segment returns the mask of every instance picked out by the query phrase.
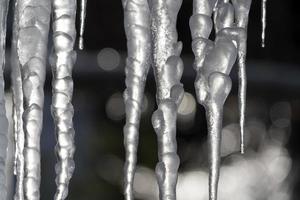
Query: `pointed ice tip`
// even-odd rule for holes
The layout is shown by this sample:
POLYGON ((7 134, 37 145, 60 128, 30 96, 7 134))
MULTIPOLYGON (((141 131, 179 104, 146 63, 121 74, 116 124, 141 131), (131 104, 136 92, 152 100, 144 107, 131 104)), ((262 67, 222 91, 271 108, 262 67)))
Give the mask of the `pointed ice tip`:
POLYGON ((245 154, 245 149, 243 143, 241 146, 240 152, 242 155, 245 154))
POLYGON ((240 132, 241 130, 240 134, 241 132, 240 137, 241 137, 240 140, 240 153, 243 154, 245 153, 244 136, 244 129, 242 126, 240 132))
POLYGON ((84 48, 84 40, 82 36, 80 36, 79 41, 79 50, 83 50, 84 48))

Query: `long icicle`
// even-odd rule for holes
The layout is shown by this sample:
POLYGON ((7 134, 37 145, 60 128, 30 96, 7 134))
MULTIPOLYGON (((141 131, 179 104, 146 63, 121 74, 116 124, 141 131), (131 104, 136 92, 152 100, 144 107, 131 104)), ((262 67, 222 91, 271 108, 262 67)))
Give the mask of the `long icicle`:
POLYGON ((240 44, 242 44, 241 39, 245 37, 245 29, 235 27, 234 22, 234 15, 235 15, 233 6, 227 0, 219 0, 215 8, 214 8, 215 2, 204 0, 194 0, 194 14, 191 19, 190 24, 193 41, 193 51, 195 55, 195 68, 197 72, 197 77, 195 83, 197 98, 198 102, 204 106, 206 111, 208 129, 209 163, 210 167, 209 184, 209 200, 217 200, 218 183, 220 167, 220 150, 223 110, 224 103, 231 89, 231 78, 228 76, 236 60, 240 44), (214 23, 216 33, 216 38, 214 43, 208 40, 212 26, 212 22, 210 17, 214 9, 214 23))
POLYGON ((239 90, 238 94, 239 102, 239 114, 240 136, 240 150, 242 154, 245 152, 244 136, 245 128, 245 124, 246 102, 246 97, 247 83, 246 66, 247 44, 247 30, 249 13, 251 5, 251 0, 232 0, 232 3, 234 7, 235 11, 235 22, 237 27, 245 29, 245 33, 246 33, 244 37, 240 43, 238 51, 238 64, 239 68, 238 72, 239 76, 239 90))
POLYGON ((264 49, 265 45, 265 35, 267 22, 266 24, 267 7, 266 9, 267 4, 267 0, 261 0, 261 10, 262 16, 261 18, 262 26, 261 41, 262 39, 261 44, 261 45, 264 49))
POLYGON ((54 200, 64 200, 68 194, 68 186, 74 170, 75 166, 73 158, 75 150, 74 137, 75 132, 73 126, 73 119, 74 111, 72 103, 73 87, 72 72, 76 57, 76 53, 73 49, 76 38, 76 30, 75 26, 76 16, 76 0, 67 0, 63 1, 59 0, 53 0, 53 32, 54 50, 52 68, 53 77, 52 86, 53 95, 51 108, 52 114, 55 124, 55 130, 57 138, 56 152, 58 161, 55 167, 56 175, 57 173, 56 180, 57 189, 54 200))
POLYGON ((24 158, 23 154, 25 139, 23 128, 23 118, 22 118, 24 110, 23 105, 23 98, 22 81, 18 55, 18 45, 19 23, 19 4, 20 4, 18 0, 16 0, 14 6, 14 13, 13 34, 11 60, 12 65, 12 69, 11 78, 12 82, 13 104, 13 123, 14 135, 16 143, 14 170, 16 177, 16 186, 14 200, 23 200, 24 198, 23 182, 24 178, 24 158))
POLYGON ((177 16, 183 0, 150 0, 151 16, 151 27, 152 35, 153 57, 153 64, 157 88, 157 98, 158 108, 154 113, 152 117, 152 123, 157 135, 158 143, 158 158, 159 162, 156 167, 156 173, 158 181, 160 196, 159 194, 161 200, 176 200, 176 189, 178 169, 180 160, 177 154, 176 127, 177 110, 184 93, 182 84, 180 82, 183 70, 183 61, 179 58, 182 48, 182 43, 177 41, 177 32, 176 28, 177 16))
POLYGON ((87 0, 81 0, 80 13, 80 25, 79 42, 79 49, 82 50, 84 49, 84 39, 83 37, 85 29, 85 24, 87 4, 87 0))
POLYGON ((0 199, 5 200, 7 197, 6 172, 6 158, 8 143, 8 121, 6 115, 5 103, 4 78, 5 53, 6 41, 6 31, 7 17, 9 2, 9 0, 4 0, 0 2, 0 24, 1 22, 0 29, 0 142, 1 140, 0 147, 0 199))
POLYGON ((23 118, 22 118, 24 110, 23 105, 23 94, 21 73, 18 55, 18 51, 19 17, 19 1, 16 0, 14 6, 14 16, 13 31, 12 50, 12 54, 11 58, 12 68, 11 78, 12 82, 13 104, 13 116, 14 132, 16 144, 15 159, 14 173, 16 174, 16 190, 14 198, 16 200, 23 200, 24 198, 23 182, 24 178, 24 158, 23 154, 25 137, 23 129, 23 118))
MULTIPOLYGON (((50 19, 51 5, 48 0, 30 1, 18 0, 15 9, 15 21, 16 26, 14 26, 15 38, 14 46, 16 55, 15 55, 17 71, 17 91, 18 95, 15 97, 23 96, 24 103, 20 105, 16 105, 24 108, 23 118, 24 122, 24 128, 25 140, 23 141, 22 135, 16 139, 20 140, 20 147, 22 147, 22 142, 24 142, 24 149, 17 153, 19 154, 23 153, 24 159, 24 181, 17 184, 23 184, 24 195, 24 199, 36 200, 40 198, 39 188, 40 184, 40 136, 42 128, 43 116, 44 93, 43 89, 45 78, 46 65, 47 45, 50 19), (22 78, 22 82, 20 84, 20 74, 22 78)), ((19 187, 15 197, 17 199, 22 199, 22 192, 19 187)), ((22 129, 23 127, 19 126, 18 128, 22 129)), ((22 103, 22 101, 17 102, 22 103)))
POLYGON ((126 159, 124 169, 124 194, 126 200, 133 200, 133 184, 136 167, 138 142, 139 138, 139 127, 142 107, 144 94, 144 89, 146 80, 150 65, 151 51, 151 42, 150 19, 149 6, 147 0, 123 0, 124 14, 125 18, 124 23, 127 39, 128 56, 125 70, 126 74, 126 89, 124 93, 124 98, 126 110, 126 124, 124 128, 124 144, 126 151, 126 159))

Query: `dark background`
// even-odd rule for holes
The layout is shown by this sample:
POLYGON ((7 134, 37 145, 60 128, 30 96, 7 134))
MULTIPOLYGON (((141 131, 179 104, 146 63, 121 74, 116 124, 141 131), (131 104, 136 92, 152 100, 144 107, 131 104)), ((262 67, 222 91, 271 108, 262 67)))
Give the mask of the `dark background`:
MULTIPOLYGON (((123 12, 121 0, 88 0, 86 28, 85 35, 85 51, 78 51, 78 59, 74 69, 74 78, 75 86, 74 97, 76 141, 77 148, 75 157, 76 169, 70 185, 69 199, 90 199, 122 199, 122 164, 124 156, 122 128, 125 122, 124 115, 114 120, 110 117, 107 109, 107 105, 112 95, 119 97, 125 88, 124 81, 124 66, 126 54, 126 40, 123 28, 123 12), (102 70, 97 61, 97 55, 102 48, 111 48, 120 53, 120 62, 115 70, 108 71, 102 70)), ((254 0, 251 8, 248 31, 248 102, 247 119, 256 118, 262 121, 266 127, 272 127, 272 116, 268 115, 273 105, 279 102, 284 102, 288 104, 291 110, 290 123, 286 129, 288 140, 282 147, 287 149, 292 160, 292 168, 286 180, 290 186, 291 199, 296 200, 300 198, 300 176, 299 172, 300 158, 300 93, 300 25, 299 21, 300 17, 299 3, 295 0, 277 1, 268 1, 267 12, 266 48, 261 48, 261 1, 254 0)), ((54 152, 55 138, 52 119, 50 114, 51 94, 51 74, 48 66, 49 71, 45 87, 44 130, 41 138, 42 152, 42 174, 41 199, 52 199, 55 190, 54 171, 55 156, 54 152)), ((197 150, 186 152, 187 146, 201 146, 206 140, 206 127, 204 110, 198 103, 193 125, 186 128, 178 128, 178 150, 181 161, 180 172, 203 166, 197 162, 193 163, 193 158, 198 154, 205 156, 206 152, 201 152, 197 150)), ((152 72, 150 70, 146 88, 148 100, 148 109, 142 117, 139 151, 139 164, 154 170, 157 161, 156 138, 150 122, 152 112, 156 109, 154 100, 155 92, 155 84, 152 72)), ((192 12, 192 0, 184 0, 178 18, 178 30, 179 38, 184 44, 182 56, 186 66, 182 80, 184 84, 185 91, 195 95, 193 83, 195 74, 192 68, 193 56, 191 49, 191 40, 188 22, 192 12)), ((224 117, 224 126, 233 123, 237 123, 237 71, 235 67, 231 75, 234 85, 230 96, 226 103, 233 117, 224 117)), ((119 101, 115 108, 124 109, 119 101)), ((9 76, 7 76, 7 90, 9 91, 9 76)), ((10 44, 11 38, 9 33, 8 38, 8 47, 10 44)), ((51 39, 48 47, 51 49, 51 39)), ((250 148, 255 149, 255 145, 250 148)))

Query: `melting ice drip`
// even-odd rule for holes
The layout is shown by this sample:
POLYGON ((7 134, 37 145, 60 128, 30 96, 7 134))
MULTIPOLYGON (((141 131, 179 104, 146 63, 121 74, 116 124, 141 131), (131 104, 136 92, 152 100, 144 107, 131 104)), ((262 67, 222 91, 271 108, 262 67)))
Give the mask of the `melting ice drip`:
MULTIPOLYGON (((61 200, 66 199, 68 192, 68 185, 74 169, 73 155, 75 150, 74 143, 74 132, 72 120, 73 114, 73 107, 71 103, 73 89, 72 70, 76 57, 76 55, 73 49, 76 38, 75 22, 76 18, 76 0, 68 0, 64 1, 56 0, 41 0, 37 1, 31 0, 14 0, 14 16, 12 50, 12 71, 13 111, 14 133, 16 143, 15 160, 16 188, 15 200, 27 199, 34 200, 40 199, 40 191, 39 191, 41 176, 40 162, 41 158, 40 151, 40 135, 42 130, 44 95, 44 86, 46 69, 48 37, 51 13, 53 17, 53 34, 54 48, 52 57, 53 85, 53 93, 52 114, 55 122, 57 141, 56 151, 58 159, 55 169, 57 174, 56 183, 58 188, 54 199, 61 200)), ((5 174, 4 170, 5 166, 7 142, 7 120, 5 115, 4 98, 4 87, 3 70, 5 50, 6 28, 6 20, 8 9, 9 0, 2 0, 0 6, 0 21, 1 25, 0 36, 0 61, 1 65, 0 78, 0 132, 1 142, 0 157, 1 161, 0 170, 1 175, 0 182, 0 199, 6 199, 6 195, 5 174)), ((85 10, 82 11, 82 26, 80 30, 81 37, 84 31, 84 26, 85 10)), ((82 4, 87 5, 85 0, 82 4)), ((85 9, 86 6, 81 7, 85 9)))

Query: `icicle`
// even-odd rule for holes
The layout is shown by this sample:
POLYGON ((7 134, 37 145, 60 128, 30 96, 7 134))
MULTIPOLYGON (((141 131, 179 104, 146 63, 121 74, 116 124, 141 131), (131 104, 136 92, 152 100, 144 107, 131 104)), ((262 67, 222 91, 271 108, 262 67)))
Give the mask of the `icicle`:
POLYGON ((251 4, 251 0, 232 0, 232 3, 234 7, 235 11, 235 18, 236 26, 244 29, 246 34, 244 36, 239 42, 238 55, 239 77, 239 90, 238 94, 239 100, 239 112, 240 118, 239 122, 240 126, 240 139, 241 143, 240 148, 242 155, 245 151, 244 138, 245 123, 246 101, 247 80, 246 69, 246 65, 247 43, 247 34, 248 18, 251 4))
POLYGON ((84 49, 84 41, 83 37, 85 29, 85 24, 86 12, 87 0, 81 0, 80 15, 80 25, 79 42, 79 49, 82 50, 84 49))
POLYGON ((149 6, 147 0, 123 0, 124 14, 125 18, 124 23, 127 38, 128 54, 127 62, 125 71, 126 73, 126 84, 127 88, 124 92, 124 98, 126 109, 126 124, 124 128, 124 144, 126 151, 126 161, 124 169, 124 194, 126 200, 133 200, 133 183, 137 159, 137 151, 139 135, 139 126, 146 79, 150 67, 151 45, 151 39, 149 6))
POLYGON ((14 20, 13 29, 12 52, 11 60, 12 66, 12 71, 11 78, 12 82, 13 102, 13 116, 14 132, 16 144, 14 173, 16 174, 16 190, 14 200, 23 200, 24 198, 23 186, 24 174, 24 158, 23 154, 24 146, 24 142, 25 138, 23 128, 23 121, 22 116, 24 111, 23 106, 23 98, 22 81, 20 67, 18 61, 18 55, 17 51, 18 41, 19 17, 19 8, 18 10, 19 2, 15 0, 14 9, 14 20))
POLYGON ((266 8, 267 0, 261 0, 261 4, 262 16, 261 20, 262 22, 262 33, 261 37, 262 41, 261 45, 264 49, 265 45, 265 38, 266 22, 266 13, 267 15, 266 11, 267 12, 266 8))
POLYGON ((235 27, 234 22, 234 16, 240 14, 235 12, 233 6, 226 0, 220 0, 215 5, 216 1, 202 0, 194 0, 194 12, 190 21, 190 25, 193 41, 192 45, 195 56, 195 60, 194 67, 197 72, 197 77, 195 83, 196 91, 198 102, 204 106, 206 110, 208 128, 209 158, 210 169, 209 184, 209 200, 217 200, 218 183, 220 166, 220 148, 222 124, 223 112, 223 105, 231 89, 231 80, 228 76, 237 57, 238 49, 243 49, 245 43, 246 33, 245 29, 235 27), (213 26, 211 15, 214 10, 214 24, 216 32, 216 38, 214 43, 208 39, 213 26))
POLYGON ((76 38, 76 30, 75 26, 76 14, 76 0, 67 0, 63 1, 59 0, 53 0, 53 29, 54 51, 52 62, 52 71, 53 75, 52 90, 53 93, 51 111, 52 109, 52 114, 55 124, 55 128, 57 139, 56 152, 58 159, 55 169, 57 175, 56 180, 57 189, 54 200, 64 200, 68 194, 68 186, 75 167, 73 157, 75 149, 74 138, 74 131, 72 118, 74 113, 72 102, 73 87, 72 72, 76 57, 76 53, 73 49, 76 38))
POLYGON ((153 53, 153 64, 157 86, 157 94, 158 110, 155 111, 152 117, 152 123, 157 135, 158 141, 158 154, 159 162, 156 167, 156 172, 159 186, 160 198, 162 200, 176 200, 177 171, 179 166, 179 158, 177 154, 176 131, 176 126, 177 110, 183 96, 183 87, 180 81, 183 70, 183 64, 179 56, 182 48, 182 43, 177 41, 177 35, 176 26, 177 16, 183 0, 152 0, 150 5, 151 11, 151 22, 153 53))
POLYGON ((0 149, 0 199, 5 200, 7 197, 6 173, 6 155, 8 144, 8 121, 6 117, 5 101, 4 82, 4 73, 3 75, 4 69, 5 60, 6 32, 6 23, 9 1, 10 0, 4 0, 0 2, 0 24, 1 22, 0 29, 0 142, 1 140, 0 149))
POLYGON ((17 0, 15 8, 15 18, 13 52, 15 61, 13 79, 16 79, 13 87, 15 96, 17 138, 17 173, 19 177, 15 199, 23 199, 23 189, 25 199, 35 200, 40 198, 39 190, 40 180, 40 137, 42 126, 44 93, 43 89, 45 78, 45 73, 48 35, 50 18, 50 10, 51 8, 50 1, 46 0, 33 1, 17 0), (25 138, 22 130, 24 128, 25 138), (24 114, 22 111, 24 105, 24 114), (24 126, 22 120, 22 116, 24 121, 24 126), (22 183, 24 188, 22 189, 22 183))

